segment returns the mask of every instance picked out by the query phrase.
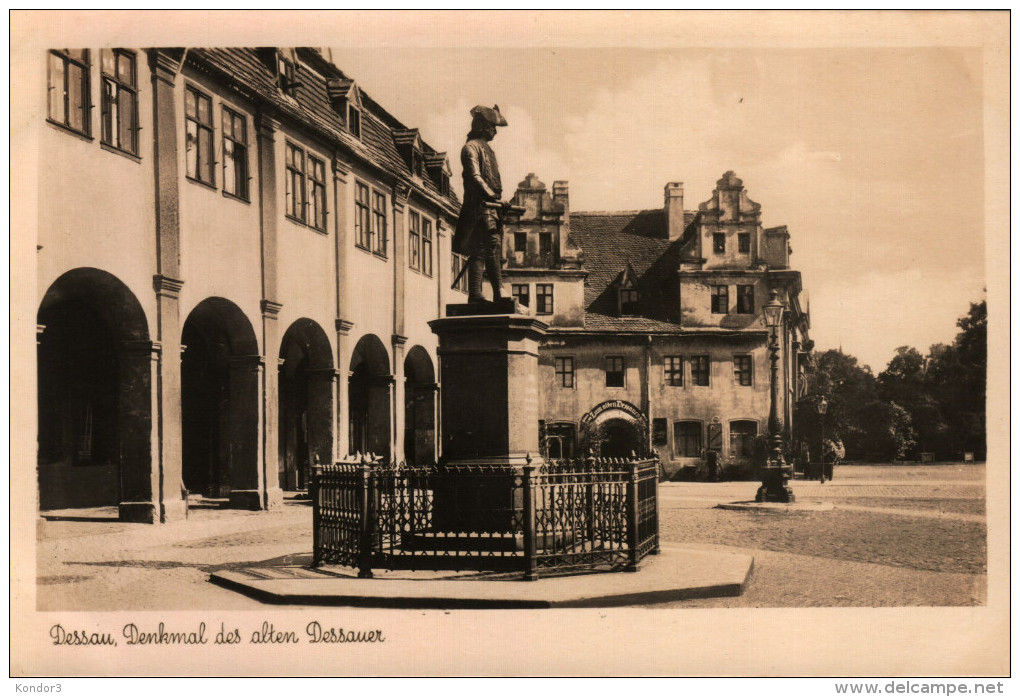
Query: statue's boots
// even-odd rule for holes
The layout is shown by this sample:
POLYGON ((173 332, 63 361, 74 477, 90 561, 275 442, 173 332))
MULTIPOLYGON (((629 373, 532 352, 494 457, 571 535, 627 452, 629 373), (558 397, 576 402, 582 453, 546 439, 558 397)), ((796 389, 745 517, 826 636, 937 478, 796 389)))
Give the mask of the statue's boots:
POLYGON ((493 301, 496 302, 502 300, 501 278, 502 274, 502 255, 498 245, 492 245, 485 259, 485 266, 493 291, 493 301))
POLYGON ((483 279, 483 274, 485 263, 479 255, 472 255, 468 261, 468 288, 469 292, 468 303, 486 302, 482 291, 483 279))

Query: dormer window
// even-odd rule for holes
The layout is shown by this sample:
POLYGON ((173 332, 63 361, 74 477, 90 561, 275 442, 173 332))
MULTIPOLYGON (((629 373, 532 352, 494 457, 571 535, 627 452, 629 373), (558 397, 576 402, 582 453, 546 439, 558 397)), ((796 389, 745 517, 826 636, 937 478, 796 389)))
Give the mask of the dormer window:
POLYGON ((289 85, 294 82, 295 71, 293 62, 280 55, 278 57, 278 66, 277 73, 280 86, 286 92, 289 85))
POLYGON ((361 139, 361 110, 352 104, 349 104, 347 110, 347 130, 356 138, 361 139))
POLYGON ((270 48, 258 49, 260 58, 270 71, 275 73, 277 85, 282 92, 289 96, 294 96, 300 84, 296 78, 296 62, 293 52, 288 49, 270 48))
POLYGON ((635 316, 639 315, 639 293, 637 287, 637 276, 630 264, 628 264, 621 277, 618 284, 618 311, 620 316, 635 316))
POLYGON ((333 108, 343 122, 346 129, 353 137, 360 139, 362 122, 362 104, 359 89, 352 79, 345 78, 331 78, 326 80, 327 93, 333 108))
POLYGON ((638 291, 633 288, 621 288, 619 292, 620 316, 636 316, 638 313, 638 291))
POLYGON ((425 169, 441 195, 449 195, 450 191, 450 177, 451 173, 445 152, 430 152, 425 158, 425 169))
POLYGON ((403 159, 413 176, 420 177, 425 176, 425 169, 424 146, 417 129, 399 128, 392 131, 394 142, 403 159))

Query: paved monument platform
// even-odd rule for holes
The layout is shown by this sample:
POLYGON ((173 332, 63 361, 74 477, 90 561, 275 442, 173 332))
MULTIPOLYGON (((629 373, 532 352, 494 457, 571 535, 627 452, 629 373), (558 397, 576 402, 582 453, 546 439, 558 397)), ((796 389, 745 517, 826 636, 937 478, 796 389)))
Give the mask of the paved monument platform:
POLYGON ((537 581, 524 581, 521 573, 394 571, 376 571, 373 579, 357 579, 357 570, 344 567, 309 568, 310 557, 287 557, 278 565, 262 565, 213 573, 210 581, 266 603, 278 604, 435 609, 439 608, 516 609, 568 607, 599 607, 630 606, 698 598, 739 596, 753 573, 753 556, 744 554, 663 544, 661 554, 645 557, 638 572, 598 572, 540 577, 537 581))
POLYGON ((835 506, 832 502, 818 501, 798 501, 790 503, 745 501, 716 504, 716 508, 728 510, 756 511, 766 513, 787 513, 810 512, 821 512, 834 510, 835 506))

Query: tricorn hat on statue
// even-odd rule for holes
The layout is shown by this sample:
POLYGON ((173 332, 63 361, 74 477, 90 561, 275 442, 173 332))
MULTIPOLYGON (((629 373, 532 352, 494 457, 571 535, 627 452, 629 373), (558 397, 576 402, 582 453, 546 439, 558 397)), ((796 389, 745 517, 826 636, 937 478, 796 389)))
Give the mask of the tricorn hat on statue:
POLYGON ((480 118, 496 126, 507 126, 507 122, 500 112, 497 104, 492 108, 479 105, 471 109, 470 114, 475 118, 480 118))

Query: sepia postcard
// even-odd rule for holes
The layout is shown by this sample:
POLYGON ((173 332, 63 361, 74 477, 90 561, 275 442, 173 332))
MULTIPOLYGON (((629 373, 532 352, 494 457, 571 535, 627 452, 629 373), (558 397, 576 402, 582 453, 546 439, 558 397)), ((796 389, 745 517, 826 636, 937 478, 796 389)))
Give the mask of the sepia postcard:
POLYGON ((11 12, 10 675, 45 691, 72 677, 610 676, 827 678, 882 692, 929 691, 908 678, 950 679, 974 691, 999 691, 1010 662, 1009 277, 1009 13, 992 11, 50 11, 11 12))

